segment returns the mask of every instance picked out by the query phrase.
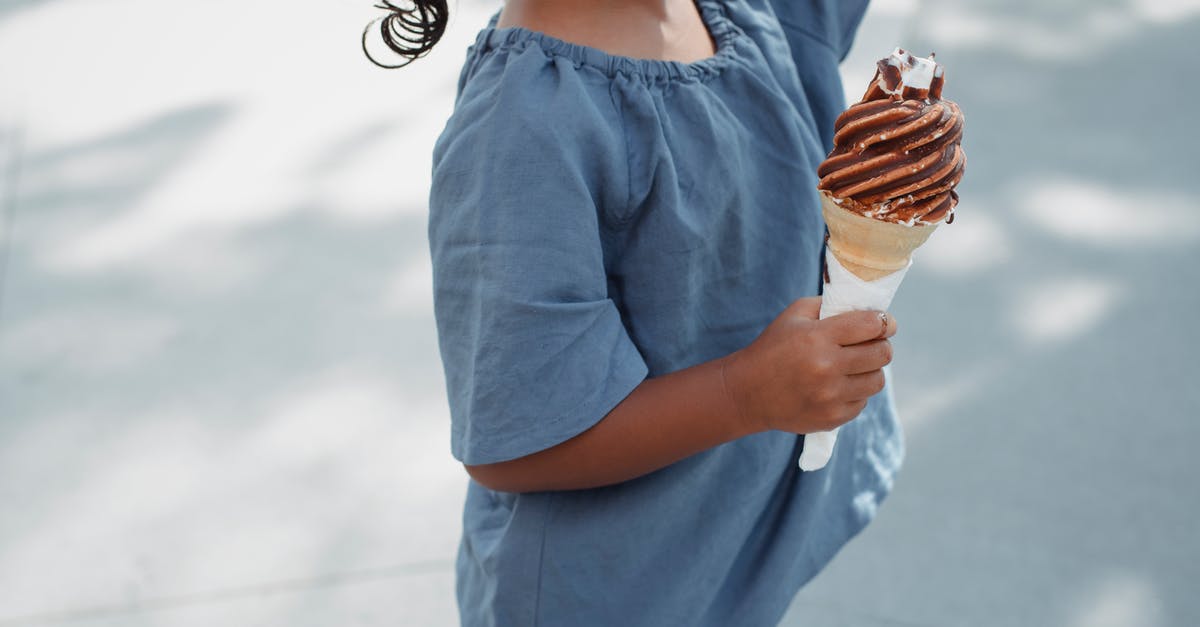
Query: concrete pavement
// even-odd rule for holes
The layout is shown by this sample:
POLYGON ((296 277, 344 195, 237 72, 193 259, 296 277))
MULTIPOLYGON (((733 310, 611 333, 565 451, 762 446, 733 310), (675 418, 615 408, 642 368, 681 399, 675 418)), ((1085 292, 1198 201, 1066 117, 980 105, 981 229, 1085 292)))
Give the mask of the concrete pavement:
POLYGON ((960 103, 968 120, 964 145, 969 161, 956 222, 939 230, 919 255, 893 306, 902 330, 896 340, 895 383, 909 442, 906 465, 878 520, 797 598, 785 623, 790 625, 1185 626, 1200 624, 1200 603, 1195 594, 1200 546, 1194 521, 1200 513, 1196 443, 1200 438, 1200 387, 1196 386, 1200 298, 1200 186, 1194 147, 1200 139, 1191 103, 1200 93, 1192 53, 1200 28, 1200 6, 1186 2, 925 2, 909 27, 909 47, 935 51, 947 68, 946 94, 960 103))

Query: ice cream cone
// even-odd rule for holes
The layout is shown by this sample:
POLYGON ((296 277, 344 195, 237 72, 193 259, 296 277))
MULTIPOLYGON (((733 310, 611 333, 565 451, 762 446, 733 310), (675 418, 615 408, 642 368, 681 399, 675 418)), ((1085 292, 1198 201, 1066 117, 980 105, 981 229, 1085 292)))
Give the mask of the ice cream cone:
MULTIPOLYGON (((931 58, 923 59, 898 48, 877 63, 877 72, 862 100, 846 109, 835 121, 833 149, 817 169, 822 211, 830 233, 824 257, 825 275, 819 317, 823 320, 854 310, 886 311, 911 264, 913 251, 924 243, 941 222, 951 220, 958 198, 954 188, 961 179, 966 159, 961 147, 964 118, 958 105, 941 97, 944 81, 943 68, 931 58)), ((839 429, 806 434, 798 466, 805 472, 824 468, 832 458, 839 429)))
POLYGON ((828 243, 829 250, 847 270, 865 281, 872 281, 893 273, 909 265, 913 251, 924 243, 939 224, 916 224, 911 226, 865 217, 841 207, 827 191, 820 191, 822 210, 830 235, 828 243))

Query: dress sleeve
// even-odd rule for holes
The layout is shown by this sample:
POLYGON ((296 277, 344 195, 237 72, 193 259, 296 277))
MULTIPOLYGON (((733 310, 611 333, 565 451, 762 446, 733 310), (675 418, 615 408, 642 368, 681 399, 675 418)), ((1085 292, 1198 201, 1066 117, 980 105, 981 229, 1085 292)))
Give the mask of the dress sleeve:
POLYGON ((838 62, 845 59, 853 43, 855 34, 867 8, 868 0, 770 0, 783 27, 790 38, 802 34, 821 42, 832 50, 838 62))
POLYGON ((766 0, 771 3, 785 36, 810 109, 825 150, 832 150, 833 122, 846 106, 838 65, 848 54, 868 3, 864 0, 766 0))
POLYGON ((607 171, 605 163, 622 161, 625 141, 603 123, 602 102, 595 102, 577 68, 536 51, 507 51, 475 71, 434 150, 429 230, 433 270, 435 315, 451 413, 453 456, 468 465, 513 460, 562 443, 596 424, 646 377, 647 367, 623 325, 619 310, 609 296, 602 241, 604 188, 623 185, 618 167, 607 171))

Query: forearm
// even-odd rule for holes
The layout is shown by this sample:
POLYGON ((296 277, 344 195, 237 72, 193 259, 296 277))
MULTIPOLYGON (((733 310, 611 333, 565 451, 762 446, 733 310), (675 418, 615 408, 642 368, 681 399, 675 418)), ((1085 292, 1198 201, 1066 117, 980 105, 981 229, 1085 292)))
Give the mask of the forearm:
POLYGON ((645 380, 594 426, 573 438, 551 448, 511 461, 466 467, 473 478, 491 489, 513 492, 578 489, 614 484, 646 474, 686 457, 751 433, 747 421, 741 419, 736 405, 727 391, 723 370, 724 360, 714 360, 666 375, 645 380))

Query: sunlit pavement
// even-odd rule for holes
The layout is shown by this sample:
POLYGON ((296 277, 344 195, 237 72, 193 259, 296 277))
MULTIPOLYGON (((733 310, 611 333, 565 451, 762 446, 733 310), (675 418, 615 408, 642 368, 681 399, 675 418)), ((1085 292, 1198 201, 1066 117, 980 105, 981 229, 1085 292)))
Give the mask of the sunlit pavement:
MULTIPOLYGON (((458 0, 448 38, 429 58, 391 73, 365 62, 357 43, 363 24, 376 14, 367 1, 283 5, 250 0, 164 5, 143 0, 10 0, 0 6, 0 459, 0 626, 453 625, 453 564, 465 476, 448 453, 448 420, 432 319, 425 215, 430 147, 450 109, 462 51, 497 3, 458 0)), ((847 64, 847 92, 858 95, 876 58, 896 44, 936 52, 948 69, 947 93, 966 111, 968 168, 957 219, 923 247, 893 309, 901 324, 894 375, 908 440, 907 464, 878 519, 799 595, 784 623, 796 626, 1187 626, 1200 624, 1200 543, 1194 531, 1200 404, 1193 353, 1200 345, 1200 209, 1197 205, 1194 42, 1200 34, 1200 3, 1194 1, 967 3, 887 1, 873 8, 847 64)))

